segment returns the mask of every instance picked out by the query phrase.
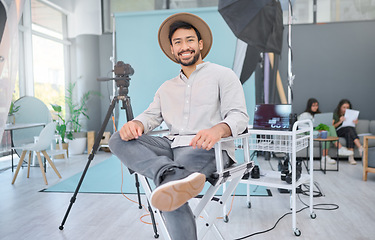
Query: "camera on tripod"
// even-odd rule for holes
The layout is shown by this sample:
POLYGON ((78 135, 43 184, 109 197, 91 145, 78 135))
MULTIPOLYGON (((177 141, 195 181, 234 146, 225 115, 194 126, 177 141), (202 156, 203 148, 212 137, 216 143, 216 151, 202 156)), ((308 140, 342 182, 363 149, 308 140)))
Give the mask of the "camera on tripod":
MULTIPOLYGON (((117 102, 122 101, 122 105, 121 109, 124 109, 126 112, 126 117, 127 121, 131 121, 134 118, 130 101, 130 97, 127 96, 129 84, 130 76, 134 74, 134 69, 129 65, 131 64, 126 64, 122 61, 118 61, 114 67, 113 71, 117 77, 107 78, 109 77, 98 77, 96 81, 104 81, 115 80, 116 84, 118 88, 118 95, 114 96, 109 107, 103 122, 99 131, 97 135, 93 146, 87 162, 75 191, 71 199, 63 220, 59 227, 60 231, 64 229, 64 225, 73 204, 76 200, 76 196, 78 193, 87 171, 89 168, 91 162, 94 158, 95 154, 99 147, 100 141, 102 140, 104 132, 111 116, 112 116, 115 107, 117 102)), ((142 208, 140 196, 138 193, 138 198, 139 208, 142 208)), ((136 181, 137 191, 139 191, 139 185, 138 178, 136 177, 136 181)))
POLYGON ((100 77, 96 79, 99 81, 104 81, 115 80, 116 82, 117 83, 121 81, 129 81, 131 76, 134 74, 134 70, 131 66, 130 64, 126 64, 122 61, 118 61, 115 65, 113 70, 111 71, 114 72, 116 76, 112 78, 104 77, 100 77))
POLYGON ((130 81, 130 76, 134 75, 134 70, 131 66, 130 64, 126 64, 122 61, 118 61, 115 65, 113 70, 111 70, 115 73, 115 77, 111 78, 105 77, 101 77, 97 78, 97 81, 104 81, 115 80, 116 84, 118 88, 118 95, 121 96, 127 96, 128 92, 128 88, 130 84, 129 79, 130 81))
POLYGON ((122 61, 118 61, 114 67, 113 73, 114 72, 116 76, 117 77, 122 77, 126 76, 128 77, 133 75, 134 73, 134 69, 132 68, 130 64, 126 64, 122 61))

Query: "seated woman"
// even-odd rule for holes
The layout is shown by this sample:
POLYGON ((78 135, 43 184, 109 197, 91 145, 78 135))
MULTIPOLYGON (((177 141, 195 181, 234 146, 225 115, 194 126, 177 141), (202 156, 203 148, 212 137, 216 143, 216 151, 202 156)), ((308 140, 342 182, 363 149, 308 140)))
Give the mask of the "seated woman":
MULTIPOLYGON (((308 99, 305 111, 298 116, 298 120, 304 120, 308 119, 312 121, 314 120, 314 115, 321 112, 319 109, 319 103, 316 98, 312 98, 308 99)), ((321 159, 322 163, 326 158, 327 162, 327 163, 334 164, 337 162, 329 156, 328 153, 330 143, 328 142, 324 144, 323 143, 322 161, 321 159)), ((338 141, 335 141, 334 144, 338 149, 338 151, 339 155, 344 156, 351 156, 353 155, 353 151, 348 150, 347 148, 342 146, 338 141)), ((337 137, 336 131, 333 125, 329 126, 328 136, 337 137)))
MULTIPOLYGON (((354 150, 354 145, 356 145, 358 149, 360 156, 362 156, 363 152, 363 148, 357 135, 355 127, 348 126, 342 127, 342 124, 345 119, 345 115, 346 109, 352 109, 352 105, 348 99, 342 99, 339 103, 334 112, 333 118, 333 125, 336 129, 337 133, 338 136, 346 139, 346 142, 348 150, 354 150)), ((349 156, 348 160, 350 164, 355 165, 356 163, 352 154, 351 156, 349 156)), ((353 121, 356 125, 358 123, 358 119, 357 119, 353 121)))

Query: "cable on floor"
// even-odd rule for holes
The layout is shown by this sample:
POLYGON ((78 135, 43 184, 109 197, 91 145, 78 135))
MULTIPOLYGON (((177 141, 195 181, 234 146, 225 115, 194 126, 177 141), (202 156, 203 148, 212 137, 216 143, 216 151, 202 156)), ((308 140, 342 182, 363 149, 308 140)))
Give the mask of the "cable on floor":
MULTIPOLYGON (((277 224, 286 216, 290 214, 292 214, 292 212, 288 212, 281 216, 276 222, 273 227, 270 228, 266 230, 253 233, 243 237, 235 239, 236 240, 240 240, 248 238, 271 231, 276 228, 277 224)), ((313 209, 318 210, 324 210, 328 211, 337 210, 340 206, 336 204, 328 204, 322 203, 320 204, 315 204, 313 205, 313 209)), ((303 205, 305 205, 306 206, 295 212, 298 213, 310 207, 310 206, 301 200, 303 199, 300 198, 300 194, 304 195, 309 196, 310 185, 306 184, 302 184, 301 187, 303 186, 308 189, 306 190, 302 190, 302 192, 298 194, 297 193, 298 198, 303 205)), ((314 182, 314 185, 317 187, 318 191, 312 191, 314 192, 314 196, 312 197, 320 197, 324 196, 321 191, 318 183, 314 182)))
MULTIPOLYGON (((279 218, 274 225, 274 226, 266 230, 253 233, 246 236, 239 238, 234 239, 236 240, 240 240, 249 238, 254 236, 257 235, 266 233, 276 228, 277 224, 285 217, 288 215, 292 214, 292 212, 287 212, 289 213, 286 213, 279 218)), ((314 206, 313 204, 313 209, 318 210, 336 210, 340 207, 338 205, 334 204, 315 204, 314 206), (319 206, 326 206, 325 208, 317 207, 319 206), (332 206, 330 209, 329 206, 332 206)), ((295 212, 298 213, 310 207, 307 204, 306 206, 295 212)))
MULTIPOLYGON (((269 229, 262 231, 256 232, 246 236, 239 238, 234 239, 236 240, 240 240, 244 239, 257 235, 261 234, 266 233, 276 228, 277 224, 286 216, 291 214, 293 212, 290 212, 286 213, 278 219, 274 225, 274 226, 269 229)), ((298 213, 304 210, 305 209, 309 208, 307 207, 305 207, 297 211, 295 212, 298 213)))

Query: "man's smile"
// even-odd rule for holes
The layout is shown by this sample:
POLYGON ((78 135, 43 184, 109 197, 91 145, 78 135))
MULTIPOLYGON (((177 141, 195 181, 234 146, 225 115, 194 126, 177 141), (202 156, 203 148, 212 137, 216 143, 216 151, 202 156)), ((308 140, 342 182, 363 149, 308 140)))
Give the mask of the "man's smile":
POLYGON ((195 51, 185 51, 178 54, 183 57, 185 57, 183 58, 189 57, 195 53, 195 51))

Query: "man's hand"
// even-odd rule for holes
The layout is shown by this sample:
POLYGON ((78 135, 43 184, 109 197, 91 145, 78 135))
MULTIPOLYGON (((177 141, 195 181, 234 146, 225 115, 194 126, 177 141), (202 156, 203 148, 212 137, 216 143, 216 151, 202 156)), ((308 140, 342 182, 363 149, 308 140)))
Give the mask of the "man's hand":
POLYGON ((143 125, 140 121, 134 120, 133 120, 124 124, 120 130, 119 133, 122 140, 127 141, 134 139, 136 139, 140 136, 141 136, 144 130, 144 126, 143 125))
POLYGON ((220 123, 209 129, 206 129, 200 130, 192 140, 189 145, 193 147, 195 150, 195 148, 199 148, 204 149, 208 151, 209 150, 222 138, 231 136, 231 131, 228 125, 224 123, 220 123))

